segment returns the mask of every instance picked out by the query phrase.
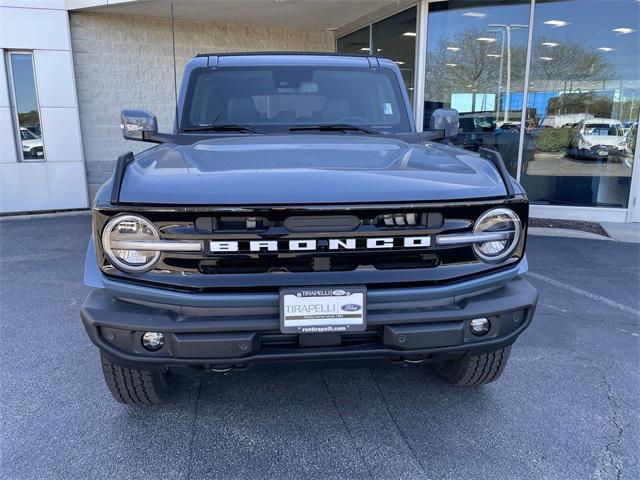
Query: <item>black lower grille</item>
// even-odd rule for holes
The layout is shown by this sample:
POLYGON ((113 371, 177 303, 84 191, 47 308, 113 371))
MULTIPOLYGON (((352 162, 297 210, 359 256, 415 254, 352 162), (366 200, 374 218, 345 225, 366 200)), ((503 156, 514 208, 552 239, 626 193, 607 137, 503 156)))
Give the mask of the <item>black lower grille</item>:
MULTIPOLYGON (((345 347, 366 346, 381 344, 382 340, 381 332, 378 330, 368 330, 370 331, 342 333, 339 346, 345 347)), ((262 347, 273 348, 300 348, 300 336, 296 334, 288 334, 275 333, 271 334, 265 334, 261 336, 261 343, 262 347)))

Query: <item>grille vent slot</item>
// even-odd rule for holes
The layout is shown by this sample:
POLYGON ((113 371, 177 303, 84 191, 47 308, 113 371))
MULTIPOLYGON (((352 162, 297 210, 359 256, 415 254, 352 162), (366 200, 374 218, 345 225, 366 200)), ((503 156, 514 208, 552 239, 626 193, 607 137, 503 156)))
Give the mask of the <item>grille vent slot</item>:
POLYGON ((374 221, 377 226, 383 228, 398 228, 425 227, 429 229, 438 229, 443 225, 444 219, 442 214, 435 212, 424 213, 416 212, 408 212, 404 213, 401 212, 378 215, 374 221))
POLYGON ((349 215, 343 215, 321 216, 313 215, 315 216, 292 216, 285 219, 284 225, 290 232, 340 232, 356 230, 360 225, 360 220, 357 216, 349 215))
POLYGON ((200 233, 212 233, 216 231, 260 231, 268 229, 273 224, 269 220, 263 217, 255 216, 222 216, 218 217, 196 217, 195 224, 196 231, 200 233))

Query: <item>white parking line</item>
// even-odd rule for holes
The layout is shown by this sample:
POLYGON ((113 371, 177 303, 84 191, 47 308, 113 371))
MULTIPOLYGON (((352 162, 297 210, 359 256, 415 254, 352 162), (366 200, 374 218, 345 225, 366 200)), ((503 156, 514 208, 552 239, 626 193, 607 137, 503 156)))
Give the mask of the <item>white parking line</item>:
POLYGON ((593 300, 618 309, 636 316, 640 316, 640 310, 634 308, 599 295, 596 295, 590 292, 556 280, 546 276, 530 271, 527 275, 555 286, 565 289, 593 300))
POLYGON ((21 262, 27 262, 35 260, 52 260, 60 257, 64 255, 74 255, 74 252, 55 252, 55 254, 49 253, 35 253, 27 255, 20 255, 4 257, 0 257, 0 263, 21 262))

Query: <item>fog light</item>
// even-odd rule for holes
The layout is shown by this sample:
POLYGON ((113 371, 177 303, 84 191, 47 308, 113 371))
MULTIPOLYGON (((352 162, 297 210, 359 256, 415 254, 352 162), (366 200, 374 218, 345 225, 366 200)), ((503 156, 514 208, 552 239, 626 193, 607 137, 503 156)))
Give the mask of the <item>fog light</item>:
POLYGON ((487 318, 478 318, 471 320, 470 325, 471 333, 476 336, 483 336, 489 332, 491 325, 487 318))
POLYGON ((157 351, 162 348, 165 342, 163 333, 158 332, 147 332, 142 336, 141 343, 144 348, 150 351, 157 351))

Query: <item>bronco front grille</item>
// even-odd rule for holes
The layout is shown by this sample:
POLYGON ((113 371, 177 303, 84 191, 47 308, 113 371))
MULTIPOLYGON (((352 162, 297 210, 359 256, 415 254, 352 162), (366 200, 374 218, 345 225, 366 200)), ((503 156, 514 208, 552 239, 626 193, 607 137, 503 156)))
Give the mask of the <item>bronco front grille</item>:
MULTIPOLYGON (((152 207, 130 207, 126 212, 142 215, 155 224, 163 240, 201 242, 203 248, 198 252, 164 252, 153 270, 140 274, 124 274, 110 265, 105 259, 98 244, 98 256, 103 271, 110 275, 154 283, 201 290, 218 286, 241 288, 256 286, 280 286, 299 283, 294 277, 305 274, 304 284, 353 283, 379 283, 398 282, 398 272, 426 272, 406 275, 408 283, 437 277, 439 283, 443 279, 475 274, 493 268, 478 261, 469 245, 436 245, 436 237, 445 234, 470 233, 476 219, 490 208, 507 205, 517 212, 526 228, 528 209, 526 199, 506 200, 414 205, 227 208, 214 209, 196 208, 156 209, 152 207), (427 272, 446 268, 446 272, 435 276, 427 272), (337 273, 345 274, 336 278, 325 275, 337 273), (392 245, 385 244, 385 239, 392 239, 392 245)), ((99 238, 103 227, 112 216, 124 211, 120 208, 95 209, 94 238, 99 238)), ((524 243, 513 255, 518 259, 524 248, 524 243)))
POLYGON ((182 224, 158 225, 163 236, 183 240, 197 237, 203 239, 203 250, 201 254, 190 255, 166 254, 163 260, 166 268, 189 272, 197 272, 203 275, 280 273, 341 272, 366 268, 379 270, 433 268, 442 263, 474 261, 471 249, 444 249, 438 252, 433 251, 431 237, 444 231, 457 231, 472 224, 470 220, 445 219, 440 212, 405 211, 396 213, 374 214, 294 215, 283 217, 279 215, 222 215, 196 217, 193 227, 182 224), (420 240, 425 246, 404 246, 404 239, 413 239, 414 244, 420 240), (394 244, 390 249, 386 243, 394 244))

